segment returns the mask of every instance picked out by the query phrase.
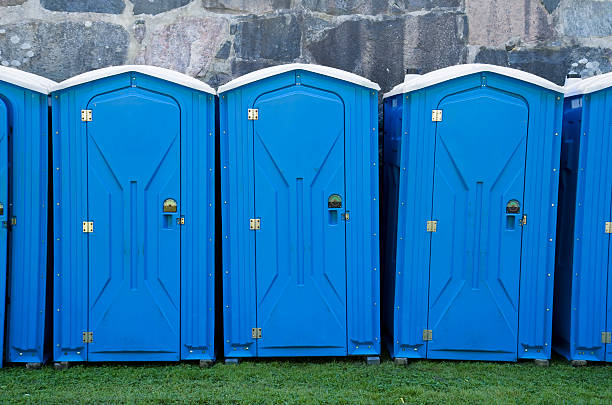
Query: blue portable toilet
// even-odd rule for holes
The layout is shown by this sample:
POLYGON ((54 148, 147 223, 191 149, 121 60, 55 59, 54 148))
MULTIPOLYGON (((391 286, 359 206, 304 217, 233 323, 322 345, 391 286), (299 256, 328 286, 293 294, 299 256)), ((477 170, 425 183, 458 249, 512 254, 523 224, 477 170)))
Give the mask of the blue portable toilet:
POLYGON ((169 361, 188 360, 213 361, 214 351, 215 101, 215 90, 196 79, 162 68, 132 65, 105 68, 74 77, 55 86, 52 93, 53 118, 54 272, 54 360, 59 363, 89 361, 169 361))
POLYGON ((0 67, 0 277, 0 317, 2 328, 0 335, 0 347, 4 348, 7 362, 20 362, 39 365, 45 361, 48 353, 45 349, 45 335, 49 328, 46 309, 47 255, 48 171, 48 94, 50 88, 55 82, 33 74, 6 67, 0 67), (5 301, 7 306, 5 323, 5 301), (6 324, 6 343, 4 330, 6 324))
POLYGON ((385 259, 383 266, 383 331, 391 356, 401 364, 412 358, 500 361, 515 361, 519 359, 538 359, 545 363, 550 356, 555 235, 563 95, 561 87, 531 74, 498 66, 471 64, 446 68, 420 76, 412 76, 384 96, 384 173, 383 208, 385 259))
POLYGON ((612 166, 609 162, 609 155, 612 150, 612 73, 579 81, 566 87, 564 112, 559 199, 559 209, 554 313, 553 346, 556 351, 576 364, 583 364, 587 361, 612 361, 612 286, 610 244, 610 234, 612 230, 612 166))
POLYGON ((379 316, 378 162, 378 85, 362 77, 333 68, 306 64, 289 64, 259 70, 238 78, 219 88, 220 118, 223 281, 224 353, 229 362, 250 357, 331 356, 369 355, 368 363, 377 363, 380 352, 379 316))

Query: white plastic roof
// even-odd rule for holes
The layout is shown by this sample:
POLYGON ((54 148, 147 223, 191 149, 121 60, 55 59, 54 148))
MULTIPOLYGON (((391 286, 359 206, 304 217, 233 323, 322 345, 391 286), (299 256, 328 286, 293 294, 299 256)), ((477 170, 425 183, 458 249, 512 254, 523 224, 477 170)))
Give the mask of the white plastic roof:
POLYGON ((81 74, 61 82, 52 87, 51 91, 56 91, 64 89, 103 78, 109 77, 129 72, 135 72, 144 74, 191 88, 215 95, 216 93, 214 89, 205 83, 192 77, 179 72, 159 67, 144 65, 123 65, 121 66, 113 66, 92 71, 81 74))
POLYGON ((577 81, 567 85, 565 88, 565 97, 568 97, 593 93, 607 88, 612 87, 612 73, 606 73, 606 74, 594 76, 589 78, 577 81))
POLYGON ((530 73, 510 68, 495 65, 481 64, 465 64, 445 68, 428 73, 415 78, 412 78, 396 86, 389 92, 385 94, 383 98, 389 97, 410 92, 441 83, 446 81, 476 73, 485 72, 490 72, 505 76, 511 77, 526 82, 561 93, 563 93, 563 87, 557 85, 545 79, 530 73))
POLYGON ((376 90, 380 90, 379 85, 361 76, 335 68, 311 64, 294 63, 275 66, 255 71, 237 78, 218 88, 218 93, 222 93, 262 79, 295 70, 303 70, 331 77, 376 90))
POLYGON ((20 87, 44 94, 48 94, 52 86, 56 85, 57 83, 44 77, 9 67, 0 66, 0 81, 2 81, 13 84, 20 87))

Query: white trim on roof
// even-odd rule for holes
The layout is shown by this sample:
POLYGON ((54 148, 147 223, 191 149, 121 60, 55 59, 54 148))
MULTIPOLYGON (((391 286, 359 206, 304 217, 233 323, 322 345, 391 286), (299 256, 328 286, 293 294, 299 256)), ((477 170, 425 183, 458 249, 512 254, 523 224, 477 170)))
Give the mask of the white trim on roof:
POLYGON ((114 66, 100 69, 84 73, 63 81, 52 87, 51 91, 56 91, 64 89, 100 79, 117 75, 129 72, 135 72, 154 77, 208 93, 216 95, 215 90, 205 83, 197 79, 179 72, 159 67, 144 65, 124 65, 120 66, 114 66))
POLYGON ((565 97, 570 97, 578 95, 583 95, 592 93, 608 88, 612 87, 612 73, 608 73, 599 75, 577 81, 565 87, 565 97))
POLYGON ((297 70, 303 70, 331 77, 352 83, 379 91, 380 89, 379 85, 365 78, 349 72, 334 68, 320 65, 296 63, 280 65, 255 71, 242 76, 235 79, 218 88, 218 93, 226 92, 233 89, 273 76, 287 72, 297 70))
POLYGON ((563 87, 557 85, 547 80, 536 75, 515 69, 495 65, 481 64, 465 64, 445 68, 422 75, 417 78, 413 78, 396 86, 382 97, 385 98, 414 91, 454 79, 476 73, 485 72, 490 72, 510 77, 542 87, 561 93, 563 93, 563 87))
POLYGON ((52 86, 56 85, 57 83, 38 75, 26 72, 10 67, 0 66, 0 81, 2 81, 43 94, 48 94, 52 86))

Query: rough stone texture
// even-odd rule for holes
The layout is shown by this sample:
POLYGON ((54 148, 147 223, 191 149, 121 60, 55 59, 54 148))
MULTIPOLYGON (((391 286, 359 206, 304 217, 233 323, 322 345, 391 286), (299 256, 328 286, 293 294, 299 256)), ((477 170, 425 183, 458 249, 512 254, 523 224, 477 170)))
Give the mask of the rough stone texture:
POLYGON ((587 0, 581 0, 578 2, 570 2, 567 7, 563 12, 564 33, 569 36, 584 37, 605 37, 612 36, 612 2, 587 0))
POLYGON ((488 49, 483 47, 479 51, 475 58, 475 62, 480 63, 487 63, 510 67, 518 69, 542 76, 558 84, 563 84, 565 77, 572 63, 584 58, 601 63, 599 67, 603 72, 612 70, 612 65, 610 61, 612 57, 612 50, 603 48, 592 48, 580 47, 550 47, 526 48, 517 48, 511 51, 488 49))
POLYGON ((20 5, 24 3, 28 0, 0 0, 0 7, 5 6, 11 6, 20 5))
POLYGON ((150 14, 155 15, 170 10, 180 7, 185 6, 193 0, 129 0, 134 4, 133 10, 134 14, 150 14))
POLYGON ((86 71, 112 65, 122 64, 126 62, 129 34, 122 26, 101 22, 86 23, 72 22, 64 22, 54 23, 38 21, 27 21, 22 23, 6 25, 0 25, 0 63, 5 66, 12 66, 47 77, 54 80, 63 80, 86 71))
POLYGON ((468 16, 470 41, 472 44, 492 46, 501 46, 514 37, 521 37, 525 42, 546 41, 552 38, 553 32, 548 20, 549 14, 539 0, 514 0, 510 6, 507 0, 465 0, 466 12, 468 16))
POLYGON ((332 15, 353 14, 375 14, 382 13, 388 10, 389 4, 388 0, 373 0, 369 1, 361 0, 302 0, 301 3, 304 8, 315 11, 327 13, 332 15))
POLYGON ((307 44, 307 48, 315 62, 353 72, 368 77, 387 89, 401 81, 407 68, 420 68, 424 73, 439 68, 465 62, 466 44, 463 38, 464 33, 458 26, 462 17, 454 13, 428 13, 420 16, 409 15, 376 21, 368 20, 352 20, 344 22, 334 28, 327 30, 322 37, 307 44))
POLYGON ((554 12, 557 8, 558 7, 561 0, 542 0, 542 2, 547 11, 550 13, 554 12))
POLYGON ((125 4, 123 0, 40 0, 42 7, 52 11, 79 12, 89 12, 106 13, 121 14, 125 8, 125 4))
POLYGON ((260 14, 267 13, 278 10, 288 9, 292 7, 292 0, 202 0, 203 7, 209 10, 223 13, 242 14, 260 14))
POLYGON ((301 49, 301 31, 299 23, 299 16, 288 14, 271 17, 250 18, 237 24, 234 45, 236 56, 241 59, 252 60, 266 59, 281 62, 291 62, 300 56, 301 49))
POLYGON ((178 71, 197 77, 203 76, 209 71, 212 60, 221 49, 229 33, 229 23, 223 18, 203 18, 181 17, 173 24, 158 26, 145 35, 143 42, 145 47, 138 62, 146 64, 164 67, 178 71))
POLYGON ((254 70, 283 63, 298 62, 325 64, 354 72, 380 83, 385 92, 401 80, 407 68, 425 72, 459 63, 482 62, 514 67, 535 73, 561 84, 572 63, 586 57, 595 68, 579 70, 582 75, 612 70, 612 0, 280 0, 0 0, 0 63, 30 71, 58 80, 92 69, 124 63, 146 63, 175 69, 218 86, 236 77, 254 70))

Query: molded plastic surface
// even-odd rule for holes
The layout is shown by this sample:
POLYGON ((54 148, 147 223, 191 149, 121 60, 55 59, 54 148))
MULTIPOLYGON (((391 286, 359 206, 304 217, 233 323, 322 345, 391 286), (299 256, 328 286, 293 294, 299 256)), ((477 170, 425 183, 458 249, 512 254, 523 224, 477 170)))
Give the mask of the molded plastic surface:
POLYGON ((213 95, 143 74, 129 71, 52 93, 54 117, 54 206, 55 212, 54 361, 165 361, 214 359, 214 242, 215 212, 214 201, 215 99, 213 95), (81 109, 92 110, 92 122, 82 122, 81 109), (93 221, 93 233, 83 233, 82 221, 93 221), (176 203, 176 212, 164 210, 165 203, 169 198, 176 203), (82 332, 93 332, 92 343, 83 343, 82 332))
POLYGON ((43 363, 48 355, 45 345, 45 335, 51 330, 46 318, 48 314, 46 306, 47 263, 48 161, 48 96, 42 91, 32 91, 27 88, 37 88, 38 84, 50 82, 41 77, 10 69, 3 69, 2 74, 7 72, 24 80, 33 79, 29 86, 17 86, 15 81, 9 83, 0 81, 0 127, 0 149, 0 163, 0 174, 2 180, 0 202, 4 203, 4 214, 1 221, 15 222, 9 229, 2 227, 0 231, 3 247, 8 237, 8 280, 0 288, 0 296, 4 303, 4 285, 7 289, 5 359, 9 362, 22 362, 43 363))
POLYGON ((386 297, 383 308, 384 332, 392 357, 509 361, 525 358, 550 358, 550 348, 556 213, 562 98, 560 93, 503 75, 482 71, 385 99, 384 180, 385 265, 383 269, 383 287, 386 297), (442 122, 432 122, 432 110, 442 110, 442 122), (437 232, 427 232, 426 221, 437 221, 437 232), (431 330, 432 340, 424 340, 424 330, 431 330), (525 214, 527 224, 520 226, 525 214))
POLYGON ((582 96, 568 98, 565 102, 560 193, 557 251, 554 319, 554 349, 569 360, 612 361, 612 344, 602 343, 602 332, 610 332, 612 328, 612 278, 610 274, 610 234, 605 234, 605 223, 612 221, 612 168, 609 157, 612 146, 612 87, 582 96))
POLYGON ((379 305, 378 169, 377 91, 309 71, 297 69, 270 76, 220 94, 223 270, 224 352, 226 357, 312 356, 375 355, 380 354, 379 305), (258 120, 248 120, 248 109, 258 108, 258 120), (260 230, 250 230, 250 218, 260 219, 260 230))

